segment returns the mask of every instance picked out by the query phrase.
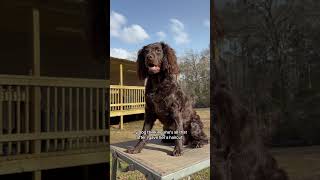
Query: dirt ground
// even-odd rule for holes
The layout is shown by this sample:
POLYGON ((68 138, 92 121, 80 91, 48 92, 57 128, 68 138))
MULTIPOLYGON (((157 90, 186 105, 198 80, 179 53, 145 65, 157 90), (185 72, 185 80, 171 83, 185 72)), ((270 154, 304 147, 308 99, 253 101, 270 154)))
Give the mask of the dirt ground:
MULTIPOLYGON (((271 149, 272 154, 274 155, 278 162, 280 167, 286 170, 291 180, 320 180, 320 146, 311 146, 309 147, 301 147, 281 148, 277 148, 271 149)), ((135 137, 135 132, 141 130, 143 126, 143 120, 124 123, 124 129, 119 131, 118 125, 111 126, 111 133, 110 138, 111 144, 126 141, 134 140, 136 136, 135 137)), ((133 172, 122 173, 118 172, 117 180, 145 180, 144 175, 137 171, 131 171, 133 172)), ((203 109, 196 109, 201 118, 204 123, 205 131, 209 136, 210 132, 210 112, 208 107, 203 109)), ((209 168, 201 171, 191 176, 191 180, 209 180, 210 174, 209 168)), ((154 129, 158 130, 162 130, 162 126, 158 120, 155 124, 154 129)))

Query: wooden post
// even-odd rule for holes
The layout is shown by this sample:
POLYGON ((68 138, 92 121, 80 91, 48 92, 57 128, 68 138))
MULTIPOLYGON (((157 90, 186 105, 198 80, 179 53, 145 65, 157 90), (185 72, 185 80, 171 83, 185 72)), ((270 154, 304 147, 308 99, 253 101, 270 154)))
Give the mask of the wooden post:
MULTIPOLYGON (((31 74, 35 77, 39 77, 40 75, 40 27, 39 10, 37 9, 33 9, 33 61, 33 74, 31 74)), ((33 96, 33 126, 34 133, 40 133, 40 116, 41 118, 40 109, 40 87, 34 87, 33 96)), ((40 140, 35 140, 33 146, 32 145, 33 153, 36 154, 40 154, 41 150, 41 144, 40 140)), ((34 171, 33 174, 33 180, 41 180, 41 171, 34 171)))
MULTIPOLYGON (((20 134, 21 132, 21 113, 20 115, 21 111, 20 103, 21 93, 20 86, 17 86, 17 101, 16 105, 17 111, 16 109, 17 115, 16 113, 17 117, 17 124, 16 122, 17 133, 20 134)), ((17 154, 20 154, 21 150, 21 142, 17 142, 17 154)), ((1 148, 0 150, 1 152, 1 148)))
POLYGON ((33 71, 32 71, 34 76, 40 76, 40 19, 39 10, 37 9, 33 9, 33 71))
MULTIPOLYGON (((72 116, 72 112, 73 114, 72 109, 72 101, 73 103, 72 95, 73 97, 72 92, 72 88, 69 88, 69 131, 72 131, 73 129, 73 124, 72 120, 73 122, 72 116)), ((69 149, 72 149, 72 143, 73 139, 69 138, 71 139, 68 139, 69 143, 69 149)))
POLYGON ((117 155, 116 155, 114 151, 112 154, 112 171, 111 180, 116 180, 118 168, 119 164, 117 155))
MULTIPOLYGON (((3 90, 1 84, 0 87, 0 137, 3 133, 3 97, 4 95, 3 90)), ((4 155, 3 154, 3 145, 1 141, 0 146, 0 156, 4 155)))
POLYGON ((120 129, 123 129, 123 117, 122 113, 123 109, 123 88, 122 90, 123 86, 123 66, 124 65, 120 64, 120 87, 121 85, 120 92, 120 113, 121 111, 120 120, 120 129))
MULTIPOLYGON (((7 91, 9 92, 6 95, 8 108, 7 111, 8 115, 7 119, 8 117, 8 133, 11 134, 12 132, 12 95, 11 86, 8 86, 7 91)), ((8 142, 8 154, 11 155, 12 151, 12 142, 8 142)))
MULTIPOLYGON (((49 115, 51 115, 50 102, 50 87, 47 87, 47 95, 46 99, 47 103, 46 106, 47 110, 46 115, 46 132, 50 132, 50 120, 51 116, 49 115)), ((50 146, 50 140, 48 140, 50 139, 46 140, 46 151, 49 152, 50 146)))
MULTIPOLYGON (((40 75, 40 25, 39 10, 37 9, 33 9, 33 72, 32 70, 34 78, 35 77, 39 77, 40 75)), ((34 87, 33 96, 33 129, 34 133, 40 133, 40 119, 41 115, 40 113, 41 109, 40 104, 40 87, 34 87)), ((33 153, 38 154, 40 154, 41 148, 40 140, 35 140, 33 146, 33 153)))
POLYGON ((41 180, 41 170, 37 170, 39 171, 34 171, 33 173, 32 180, 41 180))

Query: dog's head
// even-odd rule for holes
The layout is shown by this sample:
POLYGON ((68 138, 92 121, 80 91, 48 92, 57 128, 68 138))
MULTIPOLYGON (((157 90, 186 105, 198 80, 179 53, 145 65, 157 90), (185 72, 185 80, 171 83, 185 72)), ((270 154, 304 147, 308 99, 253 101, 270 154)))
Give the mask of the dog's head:
POLYGON ((178 74, 179 72, 178 66, 177 63, 177 59, 174 50, 168 45, 163 42, 159 42, 151 44, 145 46, 141 49, 139 50, 138 55, 137 61, 138 69, 138 75, 140 79, 144 79, 149 75, 157 74, 161 72, 166 72, 170 74, 178 74))

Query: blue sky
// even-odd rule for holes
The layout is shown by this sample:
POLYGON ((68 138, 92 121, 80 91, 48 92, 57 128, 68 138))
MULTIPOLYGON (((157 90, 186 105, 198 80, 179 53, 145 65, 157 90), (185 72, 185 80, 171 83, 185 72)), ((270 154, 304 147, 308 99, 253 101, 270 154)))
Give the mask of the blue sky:
POLYGON ((192 49, 196 51, 200 51, 209 47, 210 31, 209 23, 210 15, 210 0, 111 0, 110 21, 110 56, 135 60, 137 51, 144 45, 162 40, 169 44, 173 48, 177 51, 177 56, 181 55, 187 50, 192 49))

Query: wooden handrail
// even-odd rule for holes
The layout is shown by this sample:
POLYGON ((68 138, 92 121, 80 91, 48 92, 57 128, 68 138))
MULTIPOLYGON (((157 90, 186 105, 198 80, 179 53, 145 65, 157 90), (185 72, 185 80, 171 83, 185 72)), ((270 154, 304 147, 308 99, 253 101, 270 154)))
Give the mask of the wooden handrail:
POLYGON ((109 80, 97 79, 93 79, 73 78, 67 78, 47 77, 42 77, 44 76, 39 77, 20 75, 0 75, 0 85, 8 85, 6 84, 15 85, 38 86, 44 86, 65 87, 75 87, 96 88, 108 88, 110 82, 109 80))
POLYGON ((145 87, 143 86, 128 86, 114 85, 110 85, 110 89, 143 89, 144 91, 145 87))

